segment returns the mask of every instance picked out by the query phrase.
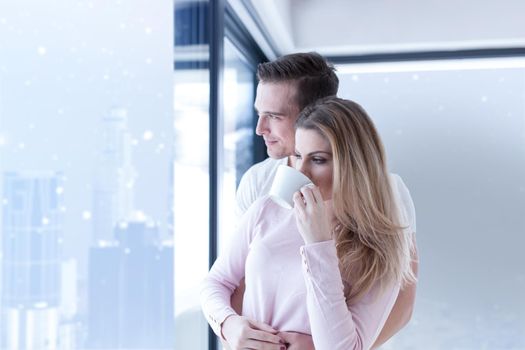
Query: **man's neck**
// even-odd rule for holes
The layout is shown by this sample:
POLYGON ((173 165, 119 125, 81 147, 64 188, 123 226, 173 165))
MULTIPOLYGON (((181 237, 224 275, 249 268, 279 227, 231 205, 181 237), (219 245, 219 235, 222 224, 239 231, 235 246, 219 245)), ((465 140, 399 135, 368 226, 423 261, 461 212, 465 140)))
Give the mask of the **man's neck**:
POLYGON ((295 157, 290 155, 290 156, 287 157, 287 165, 291 167, 295 167, 295 163, 296 161, 295 157))

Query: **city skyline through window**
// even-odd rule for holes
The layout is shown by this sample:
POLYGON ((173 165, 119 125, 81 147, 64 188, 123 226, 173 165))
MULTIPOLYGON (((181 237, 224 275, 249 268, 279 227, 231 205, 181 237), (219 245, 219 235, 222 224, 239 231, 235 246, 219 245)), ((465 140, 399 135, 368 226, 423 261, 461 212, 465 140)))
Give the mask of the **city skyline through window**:
POLYGON ((141 1, 60 1, 50 2, 3 2, 0 6, 0 160, 1 296, 0 349, 126 349, 130 348, 171 349, 174 343, 174 276, 172 195, 173 121, 172 95, 173 87, 173 4, 169 2, 148 3, 141 1))

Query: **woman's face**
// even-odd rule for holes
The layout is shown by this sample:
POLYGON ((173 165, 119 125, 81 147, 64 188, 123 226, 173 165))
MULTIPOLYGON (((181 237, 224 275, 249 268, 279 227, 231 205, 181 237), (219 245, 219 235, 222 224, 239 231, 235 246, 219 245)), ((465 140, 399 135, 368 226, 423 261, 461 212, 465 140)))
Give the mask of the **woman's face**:
POLYGON ((318 131, 298 128, 296 132, 295 137, 295 155, 296 157, 295 168, 310 178, 315 185, 319 188, 323 198, 325 201, 332 198, 333 166, 333 162, 332 151, 329 143, 318 131))

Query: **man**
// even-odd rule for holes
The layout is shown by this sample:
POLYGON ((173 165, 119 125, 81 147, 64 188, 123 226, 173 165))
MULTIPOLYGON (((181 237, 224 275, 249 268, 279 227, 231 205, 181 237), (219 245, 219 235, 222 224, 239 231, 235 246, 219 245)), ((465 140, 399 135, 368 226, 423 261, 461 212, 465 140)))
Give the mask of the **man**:
MULTIPOLYGON (((277 167, 281 164, 294 165, 295 133, 294 124, 301 110, 309 104, 320 98, 337 94, 339 82, 333 68, 323 57, 316 53, 299 53, 281 57, 274 61, 258 65, 257 77, 259 81, 255 103, 255 108, 259 116, 256 128, 256 134, 264 138, 269 158, 251 167, 242 178, 237 193, 237 215, 241 216, 257 198, 265 195, 269 192, 277 167)), ((391 337, 407 324, 411 316, 415 299, 416 285, 412 284, 401 290, 390 314, 373 347, 378 347, 391 337)), ((313 349, 312 337, 284 332, 281 336, 291 344, 290 349, 313 349)), ((405 210, 415 234, 415 214, 410 194, 401 181, 395 185, 403 202, 410 204, 405 210)), ((242 307, 242 296, 244 289, 244 280, 232 296, 232 306, 240 315, 242 307)), ((417 277, 417 254, 413 258, 412 268, 417 277)))

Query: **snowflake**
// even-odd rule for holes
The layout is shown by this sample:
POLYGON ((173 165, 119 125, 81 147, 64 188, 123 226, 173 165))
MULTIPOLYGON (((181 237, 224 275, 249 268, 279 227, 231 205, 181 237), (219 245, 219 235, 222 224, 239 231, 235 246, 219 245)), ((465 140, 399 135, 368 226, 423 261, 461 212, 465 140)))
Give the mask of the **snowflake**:
POLYGON ((143 139, 146 141, 150 141, 153 137, 154 136, 152 131, 148 130, 146 131, 145 131, 143 135, 143 139))
POLYGON ((37 51, 38 55, 42 56, 46 55, 47 51, 47 48, 43 46, 39 46, 37 49, 37 51))
POLYGON ((92 217, 92 215, 90 211, 85 210, 85 211, 82 212, 82 218, 85 220, 90 220, 92 217))

